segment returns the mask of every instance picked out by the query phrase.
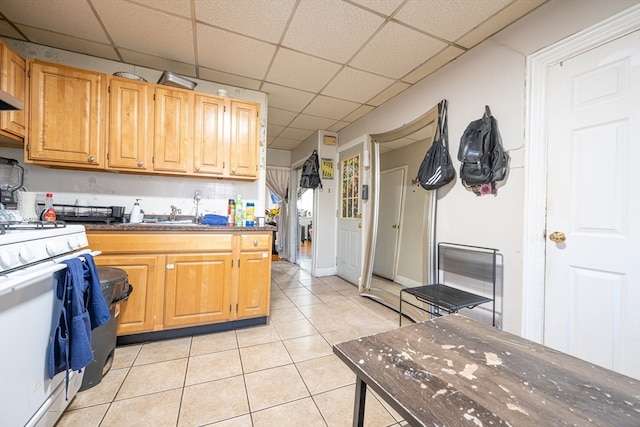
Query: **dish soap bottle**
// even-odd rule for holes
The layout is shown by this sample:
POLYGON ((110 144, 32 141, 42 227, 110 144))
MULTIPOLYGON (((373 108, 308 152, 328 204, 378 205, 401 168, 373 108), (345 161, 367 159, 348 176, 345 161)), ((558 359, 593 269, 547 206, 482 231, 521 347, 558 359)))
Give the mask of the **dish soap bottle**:
POLYGON ((41 220, 49 222, 55 222, 57 217, 53 205, 53 197, 52 193, 46 193, 45 204, 44 210, 41 215, 41 220))
POLYGON ((132 223, 138 223, 142 222, 142 218, 141 209, 139 203, 140 199, 136 199, 136 200, 131 211, 130 216, 129 222, 132 223))
POLYGON ((240 195, 238 195, 235 201, 235 227, 243 227, 244 225, 244 216, 243 203, 240 195))

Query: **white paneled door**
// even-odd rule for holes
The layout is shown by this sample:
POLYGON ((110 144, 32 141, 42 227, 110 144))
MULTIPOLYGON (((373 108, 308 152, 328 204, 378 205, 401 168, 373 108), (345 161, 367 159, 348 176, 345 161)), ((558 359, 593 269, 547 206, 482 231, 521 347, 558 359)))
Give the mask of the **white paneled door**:
POLYGON ((373 274, 391 280, 395 280, 400 233, 401 219, 401 211, 403 204, 404 188, 406 167, 382 171, 380 174, 380 191, 381 199, 384 198, 385 202, 380 204, 379 209, 379 214, 375 249, 374 253, 373 274))
POLYGON ((548 105, 549 119, 544 344, 599 365, 636 378, 640 378, 640 153, 640 32, 635 32, 550 67, 548 105))
POLYGON ((339 191, 337 245, 337 261, 336 265, 337 275, 354 284, 359 285, 362 266, 362 223, 361 176, 361 162, 362 144, 355 147, 345 150, 339 154, 339 174, 340 184, 339 191))

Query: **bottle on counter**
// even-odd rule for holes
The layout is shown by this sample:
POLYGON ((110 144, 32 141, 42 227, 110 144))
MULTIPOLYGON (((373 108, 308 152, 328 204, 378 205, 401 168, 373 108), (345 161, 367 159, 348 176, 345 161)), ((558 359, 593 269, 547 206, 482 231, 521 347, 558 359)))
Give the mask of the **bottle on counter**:
POLYGON ((56 221, 57 217, 53 205, 53 193, 46 193, 45 204, 44 209, 41 214, 41 220, 43 221, 52 222, 56 221))
POLYGON ((131 223, 138 223, 142 222, 143 215, 141 211, 141 206, 140 208, 139 201, 141 199, 136 199, 130 214, 129 221, 131 223))
POLYGON ((229 227, 233 227, 235 222, 235 200, 233 199, 229 199, 228 205, 227 220, 227 224, 229 227))
POLYGON ((246 221, 246 226, 249 227, 254 227, 255 223, 255 204, 252 202, 247 202, 246 205, 245 213, 246 221))
POLYGON ((238 195, 235 201, 235 216, 234 225, 237 227, 243 227, 244 225, 244 214, 243 203, 240 195, 238 195))

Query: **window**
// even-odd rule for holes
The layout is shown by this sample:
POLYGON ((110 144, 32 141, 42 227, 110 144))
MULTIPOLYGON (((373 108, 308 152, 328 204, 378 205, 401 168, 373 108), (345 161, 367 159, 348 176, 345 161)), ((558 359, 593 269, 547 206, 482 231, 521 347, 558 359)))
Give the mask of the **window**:
POLYGON ((358 154, 341 161, 341 219, 357 219, 359 215, 359 194, 360 162, 360 155, 358 154))

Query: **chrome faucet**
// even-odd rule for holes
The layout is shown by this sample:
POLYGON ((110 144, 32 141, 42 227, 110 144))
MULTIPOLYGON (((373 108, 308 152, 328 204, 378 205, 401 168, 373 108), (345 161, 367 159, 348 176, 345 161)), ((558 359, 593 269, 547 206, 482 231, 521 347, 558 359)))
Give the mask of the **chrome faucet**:
POLYGON ((201 191, 197 190, 194 193, 194 203, 196 204, 195 217, 193 221, 193 222, 197 224, 201 221, 200 220, 198 213, 199 208, 199 204, 202 198, 202 194, 201 191))
POLYGON ((182 214, 181 209, 177 208, 177 206, 173 205, 171 205, 170 221, 175 221, 177 213, 178 214, 182 214))

